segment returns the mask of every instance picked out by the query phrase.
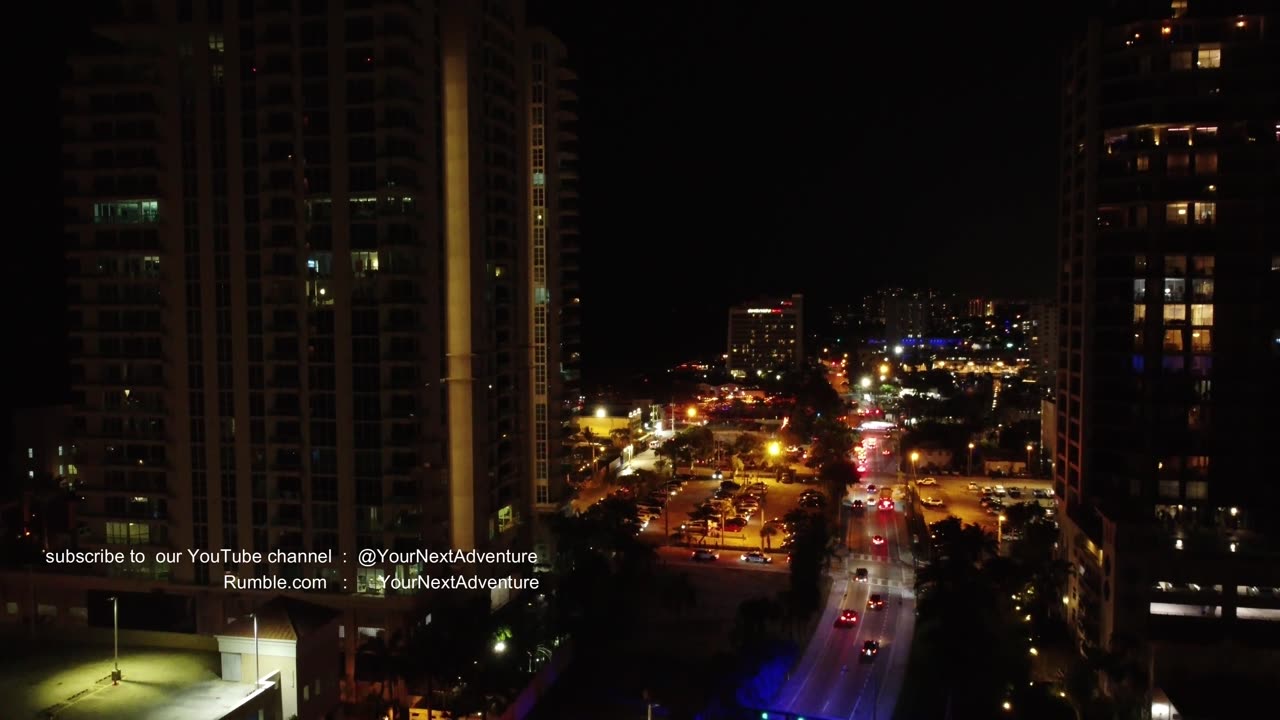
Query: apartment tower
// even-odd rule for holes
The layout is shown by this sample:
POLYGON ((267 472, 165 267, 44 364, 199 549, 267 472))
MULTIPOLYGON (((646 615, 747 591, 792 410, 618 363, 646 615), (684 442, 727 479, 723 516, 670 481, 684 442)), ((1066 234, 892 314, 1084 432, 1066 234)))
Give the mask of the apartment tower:
POLYGON ((346 610, 348 673, 358 629, 395 626, 424 600, 375 588, 373 574, 417 575, 419 566, 364 568, 352 561, 360 549, 503 547, 527 543, 532 508, 550 509, 559 499, 556 458, 563 354, 576 340, 556 328, 576 298, 570 272, 576 233, 570 86, 562 47, 543 32, 526 39, 522 2, 278 0, 119 0, 96 7, 95 45, 72 59, 63 117, 74 429, 82 501, 72 542, 77 548, 143 549, 146 562, 74 568, 74 573, 5 580, 4 594, 26 604, 30 595, 68 619, 116 594, 123 602, 165 608, 166 628, 211 633, 259 599, 223 591, 224 576, 309 578, 326 584, 305 597, 346 610), (335 564, 209 565, 155 561, 154 550, 333 551, 335 564), (542 78, 549 102, 528 104, 531 50, 547 53, 542 78), (544 202, 545 249, 530 232, 532 198, 544 202), (534 194, 532 177, 555 189, 534 194), (533 158, 546 164, 541 176, 529 171, 533 158))
MULTIPOLYGON (((1093 21, 1065 64, 1062 114, 1059 296, 1060 334, 1056 397, 1055 487, 1064 509, 1064 552, 1072 567, 1064 606, 1082 644, 1130 656, 1161 688, 1186 692, 1220 675, 1240 677, 1277 668, 1280 628, 1280 489, 1269 450, 1280 422, 1280 223, 1275 203, 1280 194, 1280 48, 1277 41, 1280 17, 1252 14, 1244 3, 1114 3, 1109 15, 1093 21)), ((1231 695, 1224 684, 1214 697, 1231 695)))

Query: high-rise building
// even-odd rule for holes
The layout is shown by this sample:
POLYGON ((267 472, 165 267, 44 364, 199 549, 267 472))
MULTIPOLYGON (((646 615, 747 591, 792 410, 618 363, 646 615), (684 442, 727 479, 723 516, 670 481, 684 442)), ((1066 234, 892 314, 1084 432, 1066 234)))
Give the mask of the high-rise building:
POLYGON ((729 310, 727 370, 737 378, 755 377, 774 372, 797 370, 803 366, 805 356, 804 349, 803 296, 796 294, 787 299, 761 299, 752 303, 733 307, 729 310))
POLYGON ((560 45, 543 32, 525 36, 522 2, 176 2, 118 0, 95 28, 96 45, 73 59, 63 119, 73 390, 71 411, 82 505, 79 547, 146 550, 146 562, 88 567, 37 592, 40 604, 79 608, 94 591, 186 597, 181 624, 206 633, 250 609, 248 596, 214 592, 228 576, 310 577, 328 585, 307 598, 346 609, 348 675, 358 627, 387 627, 421 598, 389 592, 369 581, 376 572, 411 577, 421 568, 278 563, 210 565, 156 561, 153 550, 329 551, 351 559, 360 548, 466 548, 524 543, 533 513, 559 501, 556 459, 561 378, 572 379, 576 357, 576 210, 572 81, 560 45))
POLYGON ((1110 16, 1093 21, 1064 67, 1059 297, 1061 318, 1056 407, 1055 486, 1065 510, 1063 548, 1072 567, 1065 607, 1084 644, 1135 654, 1165 690, 1185 692, 1220 673, 1274 672, 1280 614, 1280 488, 1269 452, 1280 417, 1280 226, 1275 209, 1280 149, 1279 16, 1250 14, 1245 4, 1185 1, 1169 3, 1115 3, 1110 16))
MULTIPOLYGON (((531 181, 529 187, 529 334, 531 441, 529 478, 533 481, 527 496, 533 501, 532 514, 553 513, 563 495, 566 472, 561 430, 581 394, 579 386, 580 340, 580 301, 577 277, 579 252, 576 89, 576 76, 567 64, 567 52, 562 42, 545 29, 531 29, 526 35, 530 69, 527 89, 528 155, 531 181)), ((541 532, 536 539, 540 550, 548 539, 541 532)))
POLYGON ((1029 303, 1027 319, 1024 331, 1024 337, 1031 355, 1030 359, 1038 380, 1044 383, 1046 387, 1052 386, 1056 381, 1058 358, 1059 313, 1056 304, 1050 302, 1038 301, 1029 303))

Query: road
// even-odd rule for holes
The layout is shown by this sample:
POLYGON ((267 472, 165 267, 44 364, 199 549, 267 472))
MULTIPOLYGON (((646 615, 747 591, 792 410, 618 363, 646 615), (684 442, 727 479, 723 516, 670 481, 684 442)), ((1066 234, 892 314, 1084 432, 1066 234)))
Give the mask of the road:
MULTIPOLYGON (((780 693, 773 710, 812 720, 891 719, 908 660, 915 619, 914 575, 910 545, 901 503, 892 510, 879 510, 873 506, 850 519, 845 542, 849 552, 844 558, 844 572, 837 574, 817 628, 797 668, 780 693), (853 628, 835 628, 835 620, 845 608, 859 612, 860 622, 853 628), (879 640, 880 652, 872 662, 861 662, 860 653, 865 640, 879 640), (871 593, 883 595, 887 606, 877 611, 866 606, 871 593), (868 569, 869 582, 857 582, 853 575, 860 566, 868 569), (878 534, 886 540, 883 545, 874 545, 871 539, 878 534)), ((895 477, 884 472, 867 475, 866 482, 888 487, 874 495, 893 496, 895 477)), ((871 496, 859 485, 852 493, 854 498, 868 500, 871 496)))

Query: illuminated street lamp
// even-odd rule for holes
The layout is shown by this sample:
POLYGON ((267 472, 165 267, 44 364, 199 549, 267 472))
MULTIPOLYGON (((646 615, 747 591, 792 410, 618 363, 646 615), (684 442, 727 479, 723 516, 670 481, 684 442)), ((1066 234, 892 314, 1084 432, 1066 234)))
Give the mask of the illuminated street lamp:
POLYGON ((860 386, 864 389, 869 389, 872 384, 872 380, 870 376, 863 376, 860 381, 860 386))
POLYGON ((504 640, 497 640, 493 646, 493 652, 499 655, 503 654, 507 648, 506 644, 504 640))
POLYGON ((691 405, 687 410, 686 414, 688 418, 692 420, 697 417, 698 413, 697 408, 691 405))
POLYGON ((1007 519, 1005 515, 999 514, 997 517, 998 521, 997 536, 998 548, 1002 541, 1002 528, 1003 524, 1007 519))
POLYGON ((603 419, 607 417, 607 410, 603 407, 598 407, 595 411, 595 417, 598 419, 603 419))
POLYGON ((258 619, 255 612, 250 615, 253 621, 254 646, 255 650, 255 683, 261 678, 260 669, 259 634, 258 619))
POLYGON ((118 659, 118 597, 113 596, 109 598, 113 604, 113 627, 114 649, 114 669, 112 675, 113 685, 117 684, 121 678, 118 659))
POLYGON ((918 476, 918 471, 917 464, 920 457, 919 453, 916 451, 912 451, 910 455, 910 459, 912 464, 912 473, 914 477, 918 476))
POLYGON ((968 464, 967 475, 972 476, 972 470, 973 452, 975 448, 975 443, 971 442, 968 445, 968 464))
POLYGON ((886 363, 884 363, 879 366, 879 371, 880 375, 885 376, 889 375, 890 370, 890 366, 886 363))
POLYGON ((1032 475, 1031 465, 1032 467, 1032 452, 1034 447, 1032 443, 1028 443, 1025 448, 1027 453, 1027 463, 1026 463, 1028 478, 1032 475))
POLYGON ((773 441, 768 444, 767 449, 768 454, 772 457, 776 457, 780 456, 781 452, 781 446, 779 441, 773 441))

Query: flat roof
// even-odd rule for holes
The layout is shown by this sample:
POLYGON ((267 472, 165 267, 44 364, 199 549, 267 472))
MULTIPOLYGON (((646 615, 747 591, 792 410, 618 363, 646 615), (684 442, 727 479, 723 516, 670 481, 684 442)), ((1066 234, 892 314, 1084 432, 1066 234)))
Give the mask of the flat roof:
POLYGON ((10 654, 0 665, 0 697, 5 698, 5 715, 20 718, 43 717, 51 711, 58 720, 96 720, 104 717, 125 720, 217 720, 231 711, 255 690, 254 685, 224 681, 219 677, 220 659, 216 652, 121 647, 120 653, 121 683, 113 686, 110 678, 113 667, 112 648, 95 645, 78 646, 33 644, 28 650, 10 654))

